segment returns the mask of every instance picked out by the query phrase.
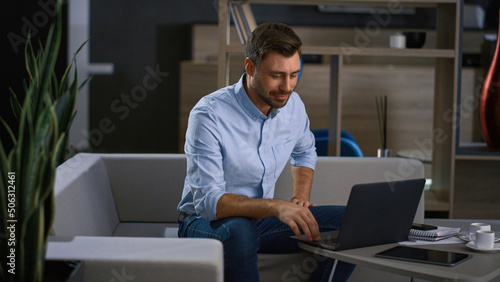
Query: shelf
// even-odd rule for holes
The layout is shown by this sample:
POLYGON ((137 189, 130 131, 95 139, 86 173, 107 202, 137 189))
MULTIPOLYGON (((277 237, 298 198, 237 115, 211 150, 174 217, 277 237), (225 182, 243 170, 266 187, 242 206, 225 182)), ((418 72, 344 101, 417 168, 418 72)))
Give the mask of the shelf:
MULTIPOLYGON (((328 107, 330 114, 328 121, 330 132, 328 155, 338 156, 340 152, 340 137, 342 101, 342 81, 340 77, 344 60, 348 62, 349 56, 434 58, 434 97, 433 138, 428 140, 433 144, 432 169, 433 183, 431 191, 426 192, 426 211, 448 212, 449 217, 453 217, 454 203, 455 160, 465 158, 461 150, 456 150, 456 120, 445 118, 449 115, 457 117, 457 97, 460 97, 461 58, 462 8, 463 0, 399 0, 395 2, 391 0, 345 0, 341 1, 329 0, 249 0, 243 1, 229 0, 219 0, 219 23, 218 84, 219 88, 227 86, 229 82, 228 74, 230 54, 244 54, 244 46, 236 44, 230 44, 230 18, 227 2, 243 2, 253 4, 310 5, 370 6, 385 7, 392 13, 402 7, 431 7, 436 9, 436 26, 435 30, 436 42, 434 49, 397 49, 382 47, 358 47, 354 44, 347 44, 338 43, 330 45, 302 45, 302 54, 330 55, 330 84, 329 103, 328 107)), ((481 156, 481 160, 486 158, 500 160, 500 154, 493 156, 489 155, 481 156)), ((477 153, 467 155, 468 158, 478 159, 477 153)))
MULTIPOLYGON (((397 57, 411 57, 444 58, 454 58, 456 52, 452 49, 408 49, 380 48, 360 48, 352 46, 341 47, 333 46, 302 46, 301 50, 303 54, 339 55, 350 56, 374 56, 397 57)), ((226 53, 244 53, 244 45, 226 45, 226 53)))
POLYGON ((461 143, 455 158, 458 160, 485 160, 500 161, 500 149, 494 149, 487 147, 486 143, 480 142, 469 142, 467 143, 461 143))
POLYGON ((244 0, 240 1, 228 1, 231 2, 245 2, 257 4, 272 4, 295 5, 336 5, 351 6, 356 5, 360 6, 387 5, 391 5, 391 7, 398 7, 399 5, 422 6, 434 7, 438 4, 458 4, 462 0, 399 0, 396 2, 388 0, 383 1, 381 0, 352 0, 346 1, 324 0, 260 0, 244 0))
POLYGON ((424 204, 425 202, 425 211, 427 211, 448 212, 450 210, 450 206, 449 202, 446 202, 438 199, 432 191, 432 187, 431 190, 428 190, 424 191, 424 195, 425 199, 424 204))

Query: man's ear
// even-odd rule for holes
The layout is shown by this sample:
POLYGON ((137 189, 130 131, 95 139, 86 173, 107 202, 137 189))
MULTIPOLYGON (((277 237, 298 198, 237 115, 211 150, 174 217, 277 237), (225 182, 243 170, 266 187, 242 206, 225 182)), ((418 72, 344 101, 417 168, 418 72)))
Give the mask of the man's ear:
POLYGON ((248 57, 246 57, 244 62, 245 64, 245 70, 248 75, 253 76, 255 71, 255 65, 252 60, 248 57))

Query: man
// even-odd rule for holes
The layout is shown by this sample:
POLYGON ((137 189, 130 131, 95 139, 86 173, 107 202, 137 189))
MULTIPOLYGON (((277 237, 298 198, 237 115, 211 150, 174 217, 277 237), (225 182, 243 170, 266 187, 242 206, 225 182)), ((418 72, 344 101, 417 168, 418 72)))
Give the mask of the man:
MULTIPOLYGON (((345 207, 328 206, 318 207, 308 201, 317 157, 315 149, 314 138, 309 128, 309 121, 302 101, 294 90, 300 70, 301 41, 290 27, 276 23, 266 23, 257 27, 249 38, 246 48, 245 71, 238 83, 224 88, 202 98, 190 113, 186 138, 185 150, 188 168, 181 202, 178 207, 182 219, 179 228, 179 237, 198 237, 215 238, 223 242, 225 281, 259 281, 257 265, 257 253, 287 253, 300 251, 297 245, 289 236, 305 234, 308 240, 318 240, 320 231, 331 231, 339 228, 345 207), (292 166, 293 195, 291 201, 273 200, 275 182, 289 159, 292 166)), ((332 260, 319 260, 316 272, 312 274, 311 281, 326 281, 331 273, 332 260)), ((334 277, 339 281, 346 280, 354 267, 349 264, 339 263, 334 277)))

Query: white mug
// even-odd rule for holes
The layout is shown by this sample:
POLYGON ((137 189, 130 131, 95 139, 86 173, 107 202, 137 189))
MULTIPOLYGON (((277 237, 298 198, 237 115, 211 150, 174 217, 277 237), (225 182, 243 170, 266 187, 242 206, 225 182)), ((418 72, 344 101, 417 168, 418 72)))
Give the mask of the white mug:
POLYGON ((471 223, 470 225, 469 232, 470 230, 469 238, 471 241, 475 241, 475 236, 477 231, 483 230, 485 231, 489 231, 491 230, 491 226, 489 224, 483 223, 471 223))
POLYGON ((491 249, 494 247, 495 233, 494 231, 480 230, 476 231, 475 238, 476 236, 475 244, 478 249, 484 249, 486 250, 491 249))
POLYGON ((406 47, 406 36, 401 33, 398 32, 390 36, 390 40, 389 45, 392 49, 393 48, 401 49, 406 47))

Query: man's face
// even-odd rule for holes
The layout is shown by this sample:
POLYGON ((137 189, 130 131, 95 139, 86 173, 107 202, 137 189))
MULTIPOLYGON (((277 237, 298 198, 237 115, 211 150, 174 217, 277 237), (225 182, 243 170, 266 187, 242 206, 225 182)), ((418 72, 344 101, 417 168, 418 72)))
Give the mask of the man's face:
POLYGON ((252 89, 258 98, 254 102, 259 109, 280 108, 285 106, 291 94, 297 83, 297 78, 300 71, 300 57, 298 53, 288 58, 277 52, 272 51, 262 60, 258 66, 253 73, 250 83, 252 89))

